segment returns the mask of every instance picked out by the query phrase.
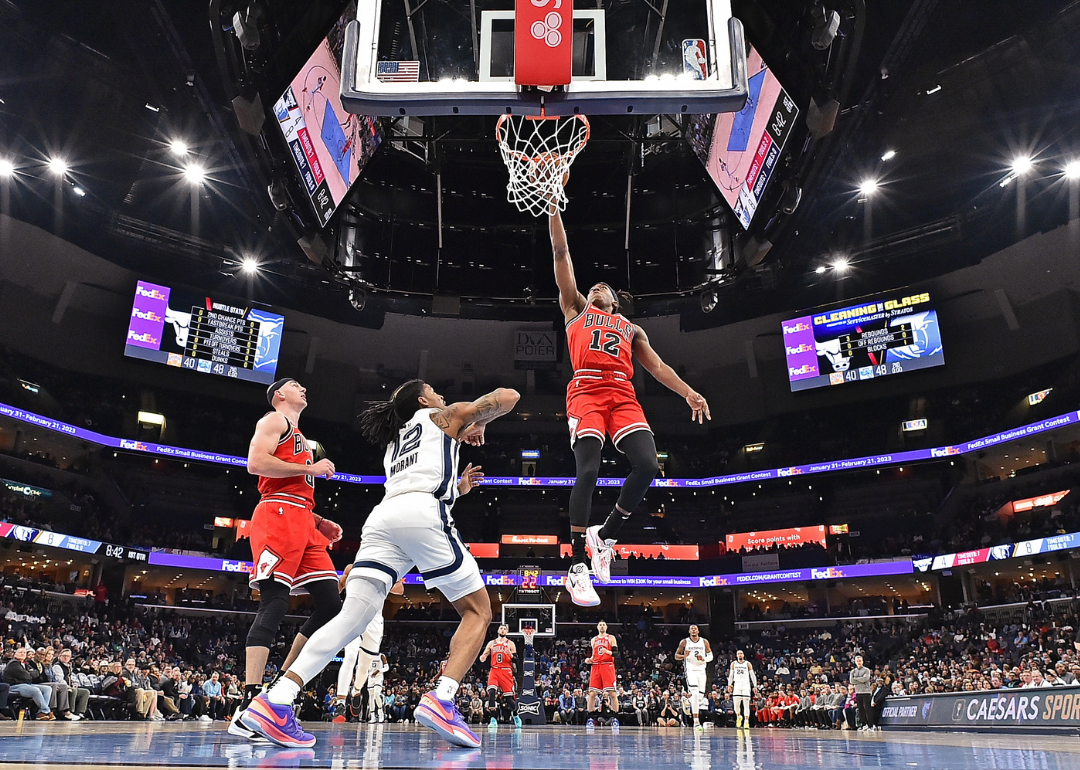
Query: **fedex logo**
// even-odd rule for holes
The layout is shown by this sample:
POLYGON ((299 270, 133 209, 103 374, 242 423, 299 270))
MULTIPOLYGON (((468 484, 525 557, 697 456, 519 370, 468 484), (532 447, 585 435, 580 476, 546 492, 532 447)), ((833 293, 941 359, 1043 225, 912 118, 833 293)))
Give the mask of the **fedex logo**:
POLYGON ((658 487, 675 487, 678 485, 676 479, 667 479, 663 478, 655 480, 654 485, 658 487))
POLYGON ((136 295, 160 301, 164 301, 168 298, 166 295, 156 289, 148 289, 141 285, 137 285, 136 295))
POLYGON ((139 451, 147 451, 147 445, 141 442, 121 439, 120 442, 120 448, 125 449, 139 451))
POLYGON ((156 344, 160 341, 149 333, 138 334, 129 330, 128 335, 128 341, 141 342, 151 344, 156 344))
POLYGON ((788 468, 778 469, 778 475, 781 477, 785 477, 802 474, 803 470, 797 467, 792 467, 788 468))
POLYGON ((931 457, 946 457, 961 454, 961 450, 956 447, 951 446, 943 448, 931 448, 930 451, 931 457))
POLYGON ((789 367, 789 376, 795 376, 816 373, 816 366, 805 364, 802 366, 797 368, 793 367, 789 367))
POLYGON ((151 311, 144 312, 139 310, 137 308, 132 310, 132 316, 145 320, 157 323, 159 323, 163 321, 162 317, 151 311))
POLYGON ((252 573, 254 565, 250 562, 227 560, 223 560, 221 565, 223 571, 234 573, 252 573))
POLYGON ((826 568, 811 568, 811 579, 832 579, 844 577, 844 572, 841 568, 828 567, 826 568))
POLYGON ((783 325, 783 334, 793 334, 804 331, 808 331, 810 328, 809 324, 801 322, 792 325, 783 325))
POLYGON ((810 345, 807 342, 795 347, 787 346, 785 348, 787 356, 792 356, 815 350, 815 347, 810 345))
POLYGON ((542 484, 539 478, 531 477, 519 477, 518 482, 519 486, 538 486, 542 484))

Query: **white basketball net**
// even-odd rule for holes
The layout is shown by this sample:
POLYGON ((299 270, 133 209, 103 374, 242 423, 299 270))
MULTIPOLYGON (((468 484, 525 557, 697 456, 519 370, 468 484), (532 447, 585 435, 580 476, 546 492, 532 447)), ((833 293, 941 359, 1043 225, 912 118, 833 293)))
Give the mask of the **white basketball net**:
POLYGON ((502 158, 509 172, 508 199, 519 211, 538 216, 550 213, 552 206, 564 211, 567 201, 563 181, 577 155, 585 146, 589 138, 590 130, 588 119, 582 115, 557 118, 540 118, 504 115, 497 120, 496 133, 502 158))
POLYGON ((535 633, 535 629, 533 628, 526 627, 522 629, 522 634, 524 638, 524 644, 529 647, 533 646, 533 642, 535 633))

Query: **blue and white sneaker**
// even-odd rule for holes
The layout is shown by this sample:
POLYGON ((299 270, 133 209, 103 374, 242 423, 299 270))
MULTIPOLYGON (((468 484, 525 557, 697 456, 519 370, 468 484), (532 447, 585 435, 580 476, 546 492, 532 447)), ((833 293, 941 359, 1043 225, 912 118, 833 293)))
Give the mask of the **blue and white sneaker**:
POLYGON ((585 726, 588 728, 593 728, 595 727, 595 723, 593 719, 589 718, 587 721, 585 726))
POLYGON ((513 723, 516 728, 521 728, 522 726, 522 722, 519 716, 515 715, 513 717, 513 723))
POLYGON ((610 726, 613 728, 617 729, 621 726, 619 722, 616 718, 612 718, 610 726))
POLYGON ((280 705, 271 703, 264 693, 255 698, 241 717, 243 724, 252 731, 278 745, 288 748, 309 748, 317 742, 313 735, 304 732, 296 718, 291 705, 280 705))
POLYGON ((414 715, 417 722, 433 730, 453 744, 469 748, 478 748, 482 745, 479 737, 470 729, 458 711, 455 704, 438 699, 434 691, 424 695, 415 710, 414 715))
POLYGON ((497 719, 494 717, 492 717, 488 725, 490 729, 497 729, 498 725, 497 719))

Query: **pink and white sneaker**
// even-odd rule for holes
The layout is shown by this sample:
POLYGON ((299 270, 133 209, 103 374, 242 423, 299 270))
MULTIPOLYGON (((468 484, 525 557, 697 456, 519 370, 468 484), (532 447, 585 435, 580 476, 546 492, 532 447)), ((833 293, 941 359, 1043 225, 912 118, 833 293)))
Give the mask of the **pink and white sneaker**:
POLYGON ((450 742, 456 745, 469 748, 478 748, 482 745, 479 737, 470 729, 458 711, 454 703, 440 700, 433 691, 424 695, 415 710, 414 715, 417 722, 433 730, 450 742))
POLYGON ((315 744, 316 740, 314 736, 305 732, 296 719, 291 705, 280 705, 271 703, 264 692, 254 699, 241 718, 245 727, 276 744, 288 748, 309 748, 315 744))
POLYGON ((571 566, 566 579, 565 585, 574 603, 580 606, 590 607, 600 605, 600 600, 591 582, 588 565, 582 562, 571 566))
POLYGON ((602 540, 599 535, 601 525, 586 528, 586 545, 590 553, 592 571, 601 583, 610 583, 610 569, 612 560, 616 557, 613 547, 617 541, 613 539, 602 540))

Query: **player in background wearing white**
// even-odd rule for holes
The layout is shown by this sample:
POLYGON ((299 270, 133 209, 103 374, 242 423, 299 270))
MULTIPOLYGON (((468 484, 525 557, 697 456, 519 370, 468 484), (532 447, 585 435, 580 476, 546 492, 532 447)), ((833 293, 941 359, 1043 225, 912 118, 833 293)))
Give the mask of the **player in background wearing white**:
POLYGON ((368 692, 368 721, 372 723, 380 723, 385 721, 383 695, 384 676, 389 667, 385 654, 381 654, 370 661, 366 687, 368 692))
MULTIPOLYGON (((334 715, 332 722, 341 723, 346 722, 346 710, 350 697, 359 696, 366 683, 373 658, 378 657, 384 630, 384 619, 382 613, 377 613, 362 635, 345 646, 341 665, 338 674, 336 694, 330 709, 334 715)), ((353 565, 347 565, 342 576, 339 580, 339 591, 343 592, 353 565)), ((390 593, 396 595, 404 595, 403 581, 399 581, 391 588, 390 593)))
POLYGON ((616 718, 619 708, 616 686, 616 675, 614 661, 618 653, 617 639, 608 633, 606 621, 600 620, 597 625, 598 634, 591 641, 592 654, 583 662, 587 665, 591 665, 590 681, 587 702, 587 707, 590 714, 587 726, 593 723, 592 714, 598 711, 605 702, 612 713, 612 726, 619 726, 616 718), (599 708, 597 700, 601 701, 599 708))
MULTIPOLYGON (((515 726, 520 727, 521 721, 516 712, 515 691, 515 683, 513 659, 516 654, 516 644, 508 637, 509 627, 504 624, 499 626, 497 638, 489 642, 478 658, 482 663, 491 658, 491 667, 486 690, 494 697, 502 696, 501 715, 507 722, 513 722, 515 726)), ((491 724, 496 725, 496 720, 493 716, 491 724)))
POLYGON ((757 687, 757 680, 751 664, 745 658, 743 650, 738 650, 736 654, 736 660, 730 664, 728 676, 728 683, 733 689, 733 699, 736 717, 736 728, 750 729, 750 699, 757 687))
POLYGON ((686 682, 690 695, 694 729, 699 732, 703 730, 700 720, 700 711, 705 702, 707 677, 707 664, 713 660, 713 654, 708 640, 701 638, 698 625, 690 625, 689 636, 681 641, 674 659, 684 661, 686 682))

